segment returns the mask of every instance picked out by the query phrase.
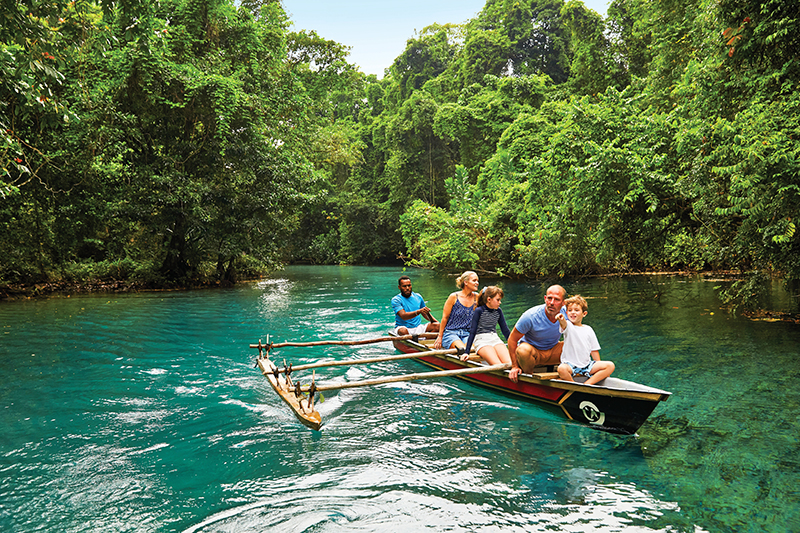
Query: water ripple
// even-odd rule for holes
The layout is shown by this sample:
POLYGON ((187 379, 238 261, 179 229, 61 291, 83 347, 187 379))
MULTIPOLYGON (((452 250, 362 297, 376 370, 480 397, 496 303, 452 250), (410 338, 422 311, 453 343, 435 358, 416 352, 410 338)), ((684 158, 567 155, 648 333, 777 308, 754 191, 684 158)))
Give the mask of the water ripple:
MULTIPOLYGON (((274 340, 364 339, 384 335, 392 320, 388 304, 402 269, 381 268, 297 267, 281 272, 273 279, 228 290, 151 293, 0 303, 3 332, 0 354, 0 531, 75 532, 246 531, 637 531, 786 531, 800 528, 798 421, 789 415, 798 409, 796 350, 800 337, 793 325, 756 323, 708 311, 716 302, 707 284, 670 283, 657 301, 646 284, 614 279, 569 283, 569 290, 591 297, 587 322, 597 330, 604 353, 617 362, 620 375, 675 391, 634 438, 613 436, 571 423, 535 406, 455 380, 409 382, 328 392, 318 406, 324 422, 320 433, 302 427, 254 366, 256 352, 247 345, 269 335, 274 340), (774 361, 783 371, 764 380, 763 360, 774 361)), ((354 347, 333 346, 275 351, 274 359, 293 363, 373 357, 396 352, 387 343, 354 347)), ((424 371, 415 361, 397 361, 316 371, 318 382, 342 382, 424 371)), ((505 280, 503 307, 510 324, 529 306, 541 302, 544 287, 505 280)), ((414 286, 438 312, 453 287, 452 279, 414 271, 414 286)))

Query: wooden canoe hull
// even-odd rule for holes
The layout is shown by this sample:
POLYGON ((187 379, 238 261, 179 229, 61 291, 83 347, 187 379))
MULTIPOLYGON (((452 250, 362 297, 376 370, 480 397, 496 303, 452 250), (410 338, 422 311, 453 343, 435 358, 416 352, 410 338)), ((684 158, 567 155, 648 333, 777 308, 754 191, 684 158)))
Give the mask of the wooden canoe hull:
POLYGON ((319 430, 322 424, 320 413, 313 409, 313 406, 309 406, 309 398, 299 398, 292 392, 288 390, 285 374, 279 372, 277 379, 274 373, 275 366, 271 360, 265 357, 258 357, 258 365, 262 372, 268 379, 273 389, 290 407, 296 416, 303 424, 312 429, 319 430))
MULTIPOLYGON (((641 426, 660 402, 668 399, 672 393, 612 377, 603 380, 602 385, 585 385, 579 382, 571 382, 522 374, 516 384, 507 377, 508 370, 482 374, 471 374, 457 377, 474 384, 537 403, 576 422, 607 431, 625 434, 634 434, 641 426)), ((447 370, 481 365, 477 362, 464 362, 454 355, 433 355, 420 357, 418 361, 434 369, 447 370)), ((411 340, 399 340, 394 342, 394 347, 405 354, 431 350, 428 346, 411 340)))

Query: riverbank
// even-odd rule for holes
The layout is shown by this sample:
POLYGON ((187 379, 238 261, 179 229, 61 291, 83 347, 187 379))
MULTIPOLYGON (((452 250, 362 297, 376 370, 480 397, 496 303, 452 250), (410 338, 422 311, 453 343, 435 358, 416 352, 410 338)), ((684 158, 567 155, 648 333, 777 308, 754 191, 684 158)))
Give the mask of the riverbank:
MULTIPOLYGON (((157 285, 152 283, 117 280, 102 281, 95 280, 91 281, 50 282, 31 284, 10 284, 0 285, 0 301, 11 301, 38 298, 68 297, 72 295, 98 293, 164 292, 183 291, 227 287, 232 287, 234 283, 217 281, 184 285, 157 285)), ((703 272, 681 271, 648 271, 633 273, 617 273, 587 276, 583 278, 609 278, 657 276, 697 277, 705 282, 734 282, 741 273, 737 271, 715 271, 703 272)), ((752 320, 771 322, 782 321, 800 323, 800 312, 786 312, 767 309, 756 309, 754 310, 739 310, 741 315, 752 320)), ((241 280, 237 283, 257 281, 262 278, 257 278, 241 280)), ((658 298, 657 293, 653 298, 658 298)))
POLYGON ((12 284, 0 285, 0 301, 7 300, 16 300, 37 298, 68 297, 79 294, 102 293, 123 293, 138 292, 181 291, 222 287, 229 287, 234 284, 227 282, 218 282, 199 283, 188 285, 182 285, 158 286, 150 283, 115 280, 109 281, 98 281, 69 282, 51 282, 31 284, 12 284))

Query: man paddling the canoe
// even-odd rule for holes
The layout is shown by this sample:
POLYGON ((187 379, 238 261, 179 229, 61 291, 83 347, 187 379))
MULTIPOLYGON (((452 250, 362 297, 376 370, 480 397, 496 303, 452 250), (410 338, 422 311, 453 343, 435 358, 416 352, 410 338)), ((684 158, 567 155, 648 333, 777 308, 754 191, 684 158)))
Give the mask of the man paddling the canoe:
POLYGON ((413 292, 411 279, 406 275, 399 277, 398 284, 400 293, 392 298, 391 303, 395 316, 395 332, 399 335, 416 335, 427 332, 439 332, 439 323, 432 315, 424 300, 420 294, 413 292), (421 324, 420 315, 430 322, 427 324, 421 324))
POLYGON ((564 341, 559 341, 561 335, 556 317, 560 312, 566 313, 563 304, 567 291, 559 285, 554 285, 548 288, 544 299, 545 303, 528 309, 519 319, 508 339, 508 347, 512 365, 508 375, 511 380, 516 382, 521 372, 531 373, 536 367, 550 365, 559 366, 564 341))

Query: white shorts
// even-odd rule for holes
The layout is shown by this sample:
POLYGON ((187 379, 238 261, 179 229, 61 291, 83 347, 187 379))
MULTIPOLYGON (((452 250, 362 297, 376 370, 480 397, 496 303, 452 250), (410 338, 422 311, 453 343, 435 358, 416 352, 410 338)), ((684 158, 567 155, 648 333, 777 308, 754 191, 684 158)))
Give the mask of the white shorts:
POLYGON ((484 333, 476 335, 473 344, 473 349, 477 352, 482 348, 488 346, 494 346, 500 344, 505 344, 500 338, 496 332, 491 332, 489 333, 484 333))
MULTIPOLYGON (((408 334, 413 335, 419 335, 425 333, 427 329, 427 323, 425 323, 413 328, 408 328, 408 334)), ((406 327, 404 326, 394 327, 393 332, 399 335, 398 331, 399 327, 406 327)))

